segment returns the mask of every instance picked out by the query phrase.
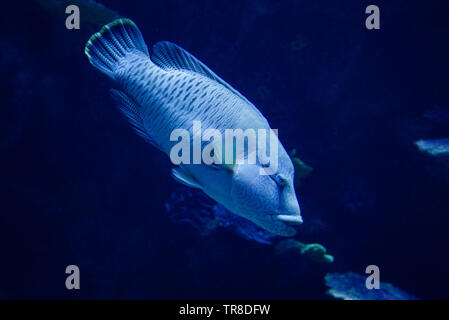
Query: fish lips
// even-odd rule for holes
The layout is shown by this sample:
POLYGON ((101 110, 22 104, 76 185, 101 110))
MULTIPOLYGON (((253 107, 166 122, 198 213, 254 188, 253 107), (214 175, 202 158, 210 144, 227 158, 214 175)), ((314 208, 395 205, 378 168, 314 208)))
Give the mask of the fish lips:
POLYGON ((275 220, 283 222, 287 224, 297 226, 303 224, 303 220, 301 216, 302 215, 296 215, 278 214, 273 214, 272 216, 273 220, 275 220))

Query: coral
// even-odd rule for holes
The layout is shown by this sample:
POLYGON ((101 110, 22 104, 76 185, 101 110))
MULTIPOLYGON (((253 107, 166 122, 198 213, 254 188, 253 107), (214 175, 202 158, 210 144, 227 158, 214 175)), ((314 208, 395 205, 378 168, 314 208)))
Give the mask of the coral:
MULTIPOLYGON (((221 205, 216 203, 201 192, 197 190, 182 187, 172 193, 170 201, 165 203, 166 212, 171 220, 176 223, 188 225, 199 231, 202 236, 207 236, 211 235, 219 228, 225 229, 238 236, 247 240, 256 242, 267 245, 273 245, 279 238, 279 237, 261 228, 249 221, 241 217, 230 212, 221 205)), ((288 239, 277 242, 275 246, 275 250, 277 254, 281 254, 298 253, 314 261, 322 263, 332 263, 334 259, 333 256, 326 253, 326 249, 323 245, 316 243, 305 244, 294 239, 288 239)))
MULTIPOLYGON (((230 212, 221 205, 216 203, 201 192, 197 190, 182 187, 173 192, 169 201, 165 203, 166 212, 171 220, 176 223, 188 225, 199 231, 202 236, 208 236, 213 234, 219 228, 225 229, 238 236, 250 241, 254 241, 266 245, 273 245, 279 238, 279 237, 261 228, 249 221, 241 217, 230 212)), ((275 250, 277 254, 281 254, 298 253, 312 260, 322 263, 332 263, 334 259, 332 255, 326 253, 326 249, 323 245, 316 243, 305 244, 294 239, 288 239, 277 242, 275 246, 275 250)))
POLYGON ((289 154, 294 166, 295 170, 295 174, 294 179, 295 185, 299 185, 300 184, 300 180, 302 179, 311 173, 313 169, 302 161, 302 160, 297 157, 295 157, 296 153, 296 149, 292 149, 289 154))
POLYGON ((415 142, 415 143, 421 152, 425 152, 430 155, 434 157, 438 160, 443 163, 447 166, 449 166, 449 138, 442 138, 444 139, 424 140, 419 140, 415 142))
POLYGON ((433 156, 438 156, 449 155, 449 138, 444 138, 446 139, 424 140, 419 140, 414 143, 418 146, 418 147, 420 151, 425 152, 433 156))
POLYGON ((166 211, 171 221, 178 223, 187 224, 200 231, 203 236, 209 235, 219 228, 223 228, 245 239, 263 244, 270 245, 277 236, 268 232, 249 221, 237 215, 233 214, 227 210, 221 205, 216 203, 201 192, 197 190, 186 188, 180 188, 172 193, 170 201, 165 203, 166 211))
POLYGON ((292 239, 281 241, 277 244, 276 249, 277 254, 283 254, 292 252, 293 253, 299 253, 314 261, 324 263, 332 263, 334 260, 333 256, 326 253, 327 252, 326 248, 322 245, 317 243, 305 244, 296 240, 292 239))
POLYGON ((417 297, 402 290, 388 283, 380 282, 380 289, 367 289, 365 284, 366 276, 351 272, 347 273, 338 273, 326 274, 325 278, 326 284, 330 289, 326 292, 330 295, 336 298, 347 300, 417 300, 417 297))

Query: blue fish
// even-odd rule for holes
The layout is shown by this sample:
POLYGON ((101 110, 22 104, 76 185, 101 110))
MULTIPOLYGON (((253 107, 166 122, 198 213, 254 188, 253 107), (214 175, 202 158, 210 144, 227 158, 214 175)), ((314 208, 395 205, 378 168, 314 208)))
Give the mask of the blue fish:
MULTIPOLYGON (((182 128, 195 135, 193 122, 199 120, 204 128, 216 128, 220 133, 228 129, 262 129, 271 130, 268 122, 258 109, 241 94, 233 88, 192 55, 175 44, 164 41, 155 44, 150 53, 136 24, 130 20, 122 18, 109 23, 91 37, 86 44, 85 51, 92 65, 113 80, 119 89, 111 89, 112 96, 119 108, 139 135, 169 156, 175 143, 171 137, 174 130, 182 128)), ((259 161, 253 164, 234 160, 231 164, 180 164, 172 170, 173 177, 178 181, 188 186, 200 189, 233 213, 245 218, 272 233, 283 236, 293 236, 296 232, 293 226, 303 223, 293 184, 294 168, 289 156, 275 135, 277 150, 277 166, 275 172, 263 174, 268 169, 259 161)), ((255 150, 247 150, 235 157, 247 158, 255 150)))

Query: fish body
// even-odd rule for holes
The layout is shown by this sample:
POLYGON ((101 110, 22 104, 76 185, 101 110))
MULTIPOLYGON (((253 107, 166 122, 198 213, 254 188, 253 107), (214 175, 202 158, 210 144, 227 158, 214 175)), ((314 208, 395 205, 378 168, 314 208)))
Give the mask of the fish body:
MULTIPOLYGON (((169 156, 178 142, 171 138, 174 130, 182 129, 189 132, 190 143, 194 144, 195 137, 202 134, 195 125, 195 121, 199 121, 202 128, 212 128, 223 134, 228 129, 271 130, 267 120, 253 104, 188 52, 174 44, 169 42, 159 42, 154 45, 150 54, 137 26, 130 19, 118 19, 108 24, 89 39, 85 51, 92 65, 113 79, 120 89, 112 89, 111 93, 119 108, 127 117, 130 123, 138 134, 169 156)), ((275 173, 263 175, 259 173, 266 171, 259 160, 254 164, 234 162, 230 165, 210 165, 203 163, 195 163, 181 164, 172 171, 175 179, 191 187, 198 188, 232 212, 250 220, 269 231, 279 235, 288 236, 295 235, 295 230, 289 225, 303 223, 293 185, 293 166, 289 157, 276 135, 275 139, 278 156, 278 165, 275 173)), ((237 158, 247 158, 252 152, 256 152, 257 146, 251 149, 249 145, 247 150, 236 155, 237 158)), ((211 142, 201 142, 201 148, 211 142)))
MULTIPOLYGON (((144 53, 136 53, 132 58, 124 61, 116 70, 115 80, 119 83, 125 92, 140 106, 146 111, 143 117, 145 130, 150 134, 162 151, 168 154, 175 143, 170 141, 170 135, 176 128, 183 128, 191 132, 194 120, 200 120, 204 128, 215 128, 223 131, 228 128, 262 128, 269 129, 269 125, 265 118, 253 108, 248 107, 248 103, 219 83, 201 74, 187 70, 169 69, 165 70, 156 65, 144 53)), ((158 45, 166 45, 165 42, 158 45)))

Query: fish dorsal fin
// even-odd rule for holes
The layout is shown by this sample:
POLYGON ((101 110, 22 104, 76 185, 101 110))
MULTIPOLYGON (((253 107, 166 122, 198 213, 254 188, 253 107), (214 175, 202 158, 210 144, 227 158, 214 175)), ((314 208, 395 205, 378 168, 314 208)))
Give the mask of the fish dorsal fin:
POLYGON ((167 41, 160 41, 153 46, 151 52, 151 59, 156 65, 165 70, 175 69, 176 70, 186 70, 201 74, 219 83, 224 86, 239 97, 252 106, 260 113, 243 95, 222 79, 211 70, 204 64, 187 51, 175 44, 167 41))
POLYGON ((176 168, 172 168, 172 174, 175 179, 176 180, 181 183, 189 187, 201 189, 201 186, 196 180, 193 176, 180 167, 176 168))

